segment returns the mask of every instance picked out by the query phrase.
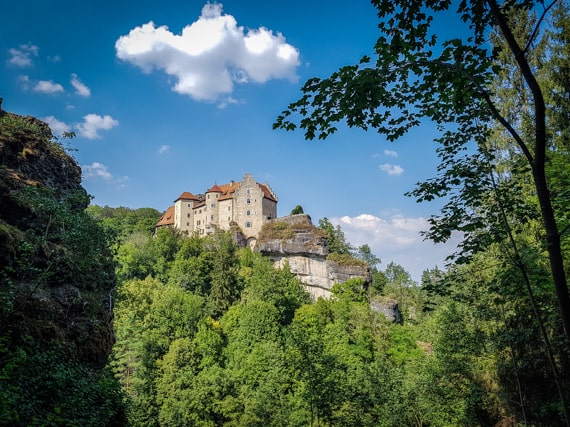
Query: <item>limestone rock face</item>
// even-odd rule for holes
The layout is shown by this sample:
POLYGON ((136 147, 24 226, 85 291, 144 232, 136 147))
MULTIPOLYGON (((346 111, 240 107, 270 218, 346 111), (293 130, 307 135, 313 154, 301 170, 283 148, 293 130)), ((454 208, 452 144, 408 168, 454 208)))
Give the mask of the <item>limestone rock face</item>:
POLYGON ((400 316, 398 303, 396 300, 386 297, 379 297, 371 301, 371 306, 372 310, 382 313, 386 318, 388 320, 394 323, 399 323, 401 320, 400 316))
POLYGON ((273 260, 277 268, 282 268, 287 264, 292 272, 303 283, 313 299, 330 297, 330 290, 334 284, 344 282, 352 278, 360 278, 367 282, 371 282, 371 276, 368 268, 361 265, 342 265, 327 259, 328 251, 326 235, 318 228, 313 225, 309 216, 304 214, 299 214, 275 219, 266 224, 260 235, 256 248, 259 252, 273 260))
POLYGON ((105 364, 113 344, 111 293, 114 286, 114 271, 111 256, 108 252, 99 228, 84 212, 89 202, 89 197, 81 185, 81 171, 75 160, 69 156, 61 145, 53 141, 49 125, 32 117, 23 117, 2 111, 0 98, 0 286, 2 325, 0 332, 3 337, 8 333, 12 341, 6 345, 20 346, 31 340, 42 348, 61 347, 68 349, 71 355, 93 367, 101 367, 105 364))

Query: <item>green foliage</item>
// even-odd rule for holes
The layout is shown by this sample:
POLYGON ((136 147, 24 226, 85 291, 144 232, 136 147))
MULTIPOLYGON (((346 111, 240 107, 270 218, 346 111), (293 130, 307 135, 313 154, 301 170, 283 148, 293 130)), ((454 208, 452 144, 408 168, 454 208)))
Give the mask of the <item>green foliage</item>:
POLYGON ((298 205, 291 211, 291 215, 304 214, 304 211, 301 205, 298 205))
POLYGON ((259 241, 264 241, 276 239, 277 240, 285 240, 290 239, 294 237, 294 232, 290 224, 285 222, 277 221, 273 221, 263 225, 258 238, 259 241))
POLYGON ((334 262, 339 265, 344 266, 355 266, 368 267, 366 261, 356 258, 348 253, 344 253, 332 252, 327 255, 327 260, 334 262))
POLYGON ((352 248, 345 238, 344 234, 341 229, 337 224, 336 228, 326 217, 319 220, 319 228, 325 232, 327 236, 327 241, 329 253, 346 254, 351 254, 352 248))
POLYGON ((114 208, 107 206, 90 205, 86 211, 103 226, 108 236, 110 245, 123 242, 125 238, 136 232, 140 232, 146 234, 151 234, 161 215, 156 209, 146 208, 133 209, 125 207, 114 208))
POLYGON ((24 131, 39 135, 48 136, 43 134, 45 130, 40 126, 38 122, 25 117, 9 113, 0 115, 0 128, 3 136, 13 136, 18 133, 24 131))
POLYGON ((92 370, 60 351, 46 351, 40 348, 19 349, 13 353, 1 347, 2 366, 0 373, 0 426, 90 426, 95 427, 124 425, 125 417, 122 401, 123 397, 117 383, 105 372, 99 372, 92 370))
POLYGON ((354 251, 353 256, 364 261, 372 270, 377 270, 377 265, 381 263, 380 258, 373 254, 371 249, 368 244, 364 244, 359 247, 354 251))
POLYGON ((97 283, 107 283, 112 280, 110 255, 100 228, 81 208, 87 204, 89 199, 85 192, 81 191, 67 193, 62 199, 57 199, 50 188, 24 186, 16 196, 16 200, 30 213, 28 217, 22 219, 27 225, 25 239, 20 240, 14 252, 17 274, 21 278, 26 277, 36 283, 49 284, 63 283, 69 281, 80 287, 92 289, 97 283))

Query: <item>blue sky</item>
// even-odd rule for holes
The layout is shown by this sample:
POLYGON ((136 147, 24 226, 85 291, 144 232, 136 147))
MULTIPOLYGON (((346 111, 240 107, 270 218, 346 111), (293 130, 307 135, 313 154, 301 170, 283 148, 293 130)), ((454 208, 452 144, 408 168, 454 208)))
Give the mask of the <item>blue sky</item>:
POLYGON ((77 136, 71 142, 75 156, 83 171, 83 185, 94 198, 93 204, 114 206, 151 207, 164 211, 182 191, 201 193, 213 185, 241 179, 247 171, 259 182, 268 182, 279 198, 278 215, 286 215, 299 203, 315 222, 324 217, 340 225, 352 245, 368 244, 382 260, 381 269, 393 260, 406 268, 417 281, 424 269, 440 265, 451 248, 422 241, 419 231, 427 227, 425 219, 438 212, 439 203, 419 204, 404 195, 419 181, 434 176, 437 163, 432 129, 428 126, 416 130, 395 143, 388 143, 376 133, 344 128, 325 142, 305 141, 302 132, 272 131, 272 125, 278 114, 299 97, 302 84, 312 76, 326 77, 343 65, 356 63, 365 54, 369 54, 378 35, 375 9, 365 0, 343 4, 318 0, 278 2, 231 0, 215 3, 200 1, 54 1, 8 2, 0 18, 0 97, 4 97, 3 109, 20 114, 36 116, 48 122, 54 132, 73 131, 77 136))

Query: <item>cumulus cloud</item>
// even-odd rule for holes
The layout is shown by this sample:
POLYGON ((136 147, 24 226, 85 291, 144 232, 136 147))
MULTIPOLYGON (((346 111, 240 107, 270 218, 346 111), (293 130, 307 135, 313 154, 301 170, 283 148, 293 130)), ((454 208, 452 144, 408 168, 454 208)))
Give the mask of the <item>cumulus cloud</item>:
POLYGON ((386 163, 379 166, 380 170, 384 171, 385 172, 389 175, 394 175, 398 176, 402 174, 405 170, 399 165, 395 165, 388 163, 386 163))
POLYGON ((414 279, 419 282, 423 271, 436 266, 443 270, 446 263, 445 258, 456 251, 459 240, 459 236, 453 236, 451 240, 445 244, 435 244, 430 241, 425 241, 420 232, 428 230, 429 225, 426 219, 421 217, 407 217, 400 215, 394 215, 388 218, 383 218, 368 214, 362 214, 354 217, 346 216, 330 219, 331 223, 340 226, 348 242, 357 247, 365 244, 369 245, 373 253, 382 260, 381 269, 386 267, 389 262, 394 262, 401 265, 411 274, 414 279))
POLYGON ((384 151, 384 155, 390 157, 394 157, 394 158, 398 157, 398 153, 397 152, 393 150, 385 149, 384 151))
POLYGON ((125 176, 120 177, 116 177, 110 173, 107 166, 98 162, 94 162, 89 165, 83 165, 81 166, 83 178, 87 180, 99 180, 103 181, 109 185, 117 190, 121 190, 126 189, 128 185, 129 177, 125 176))
POLYGON ((53 94, 57 93, 64 92, 64 88, 61 84, 55 83, 52 81, 41 80, 37 82, 33 88, 34 91, 37 92, 48 94, 53 94))
POLYGON ((156 68, 175 78, 176 82, 172 89, 178 93, 188 95, 199 101, 215 101, 232 93, 235 83, 263 83, 271 79, 282 79, 297 80, 296 70, 299 65, 299 50, 288 43, 282 34, 263 27, 245 30, 239 26, 233 16, 222 13, 222 5, 217 3, 208 3, 203 7, 201 15, 198 20, 184 27, 180 34, 174 34, 165 26, 156 26, 152 21, 131 30, 128 35, 121 36, 115 43, 116 56, 141 68, 146 74, 156 68))
POLYGON ((170 146, 168 145, 163 145, 159 148, 158 153, 162 155, 163 154, 170 150, 170 146))
POLYGON ((19 46, 19 48, 13 48, 9 49, 10 58, 8 59, 8 63, 15 66, 20 67, 27 67, 32 65, 32 58, 38 55, 39 48, 37 46, 30 44, 24 44, 19 46))
POLYGON ((71 126, 57 119, 53 116, 48 116, 41 119, 48 124, 53 134, 60 135, 61 135, 65 132, 69 132, 71 128, 71 126))
POLYGON ((91 90, 84 84, 80 81, 76 74, 72 74, 71 77, 71 84, 75 89, 77 94, 84 97, 89 97, 91 94, 91 90))
POLYGON ((102 130, 109 130, 115 127, 119 124, 118 120, 113 119, 110 115, 101 116, 96 114, 89 114, 84 117, 84 121, 76 126, 80 136, 84 137, 88 139, 97 139, 101 138, 98 132, 102 130))
POLYGON ((112 174, 108 170, 107 166, 98 162, 94 162, 90 165, 83 165, 82 167, 83 177, 86 179, 95 178, 99 178, 108 181, 112 180, 113 178, 112 174))

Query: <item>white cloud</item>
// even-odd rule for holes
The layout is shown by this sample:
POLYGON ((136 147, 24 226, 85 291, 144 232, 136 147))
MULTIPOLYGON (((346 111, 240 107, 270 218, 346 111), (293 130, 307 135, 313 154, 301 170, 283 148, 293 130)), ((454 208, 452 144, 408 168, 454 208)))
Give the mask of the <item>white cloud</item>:
POLYGON ((27 91, 28 90, 30 89, 30 86, 32 83, 28 75, 20 75, 18 78, 19 81, 22 86, 22 89, 27 91))
POLYGON ((83 177, 86 179, 95 178, 99 178, 108 181, 112 180, 113 178, 112 174, 108 170, 107 166, 98 162, 94 162, 90 165, 83 165, 82 167, 83 177))
POLYGON ((76 89, 76 93, 81 96, 85 97, 89 97, 91 94, 91 90, 84 84, 79 80, 76 74, 72 74, 71 77, 71 82, 72 86, 76 89))
POLYGON ((385 148, 384 153, 385 156, 397 158, 398 157, 398 153, 397 152, 393 150, 386 149, 385 148))
POLYGON ((37 46, 30 44, 24 44, 19 46, 19 48, 13 48, 9 49, 10 59, 9 57, 8 63, 19 67, 26 67, 32 65, 32 57, 37 56, 39 48, 37 46))
POLYGON ((60 121, 53 116, 48 116, 41 119, 48 124, 53 134, 60 135, 61 135, 65 132, 66 132, 70 131, 71 127, 67 124, 64 122, 60 121))
POLYGON ((158 153, 162 155, 163 154, 170 150, 170 146, 168 145, 163 145, 159 148, 158 153))
POLYGON ((385 172, 389 175, 394 175, 398 176, 402 174, 405 170, 399 165, 395 165, 387 163, 386 163, 379 166, 379 169, 385 172))
POLYGON ((39 80, 35 85, 33 89, 34 91, 47 94, 53 94, 61 92, 65 91, 64 90, 63 86, 61 84, 55 83, 52 81, 39 80))
POLYGON ((245 31, 243 27, 239 26, 233 16, 222 13, 222 5, 217 3, 208 3, 203 8, 199 19, 183 28, 180 34, 174 34, 165 26, 156 27, 152 21, 131 30, 128 35, 121 36, 115 43, 116 54, 119 59, 130 62, 148 73, 154 69, 161 70, 176 79, 173 90, 199 101, 215 101, 224 95, 231 95, 235 83, 245 83, 250 82, 263 83, 271 79, 282 79, 297 80, 296 69, 299 65, 299 50, 287 43, 283 35, 262 27, 245 31))
POLYGON ((89 114, 85 116, 83 123, 76 125, 76 129, 79 131, 79 135, 88 139, 97 139, 102 137, 97 133, 101 130, 109 130, 118 125, 119 122, 108 115, 102 116, 95 114, 89 114))
POLYGON ((125 176, 120 177, 116 177, 110 173, 107 166, 98 162, 94 162, 89 165, 83 165, 81 166, 83 178, 87 180, 101 180, 117 190, 122 190, 128 187, 129 177, 125 176))
POLYGON ((348 242, 357 247, 365 244, 369 245, 373 253, 383 261, 379 269, 385 268, 389 262, 394 262, 401 265, 410 273, 414 280, 420 282, 422 271, 437 266, 443 270, 446 263, 445 258, 456 251, 459 239, 456 235, 445 244, 435 244, 430 241, 425 241, 419 232, 428 230, 429 226, 427 220, 421 217, 405 217, 397 214, 386 219, 368 214, 362 214, 355 217, 346 216, 339 218, 330 218, 331 223, 340 226, 348 242))

